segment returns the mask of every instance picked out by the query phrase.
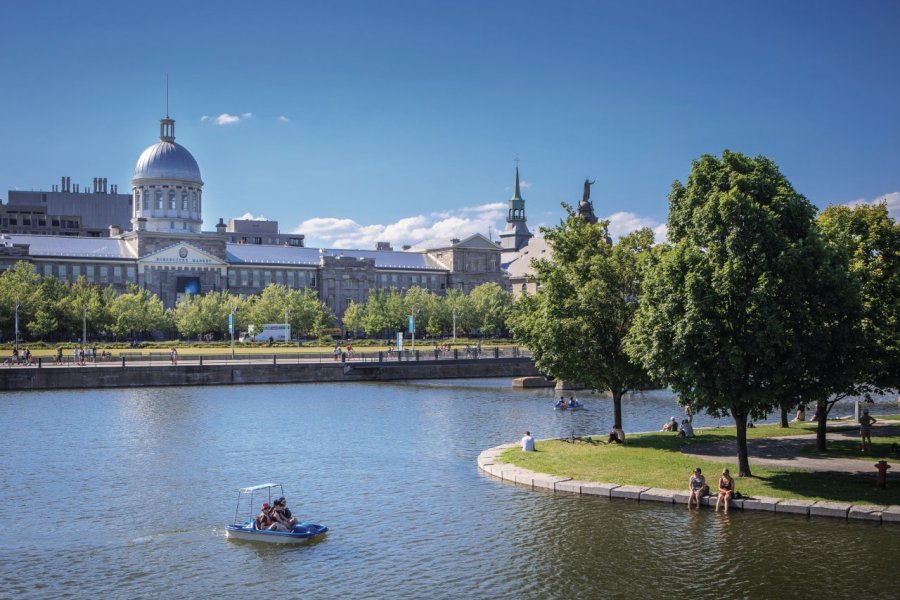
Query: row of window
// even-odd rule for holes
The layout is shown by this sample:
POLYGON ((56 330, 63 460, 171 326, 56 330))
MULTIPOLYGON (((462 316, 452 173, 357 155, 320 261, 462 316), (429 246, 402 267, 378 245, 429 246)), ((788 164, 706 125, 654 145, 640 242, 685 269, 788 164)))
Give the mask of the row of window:
MULTIPOLYGON (((136 211, 147 211, 151 210, 151 202, 153 203, 156 210, 164 210, 164 192, 160 189, 155 190, 142 192, 141 190, 134 190, 134 205, 136 211)), ((180 210, 184 211, 199 212, 199 197, 197 191, 181 191, 180 196, 180 210)), ((178 206, 178 193, 174 190, 168 190, 165 195, 166 203, 167 210, 176 210, 178 206)))
POLYGON ((272 270, 250 269, 237 269, 231 268, 228 273, 228 287, 244 287, 263 288, 273 283, 291 288, 305 288, 317 286, 316 271, 272 270))
MULTIPOLYGON (((0 225, 5 226, 28 226, 47 227, 47 220, 44 214, 37 217, 23 215, 19 217, 7 216, 0 217, 0 225)), ((50 221, 52 227, 59 227, 63 228, 76 229, 80 228, 80 224, 77 220, 53 218, 50 221)))
POLYGON ((136 274, 136 268, 132 266, 108 265, 92 265, 44 263, 41 268, 43 276, 52 276, 64 281, 75 283, 80 276, 84 276, 87 282, 103 284, 122 284, 126 282, 137 283, 136 274))

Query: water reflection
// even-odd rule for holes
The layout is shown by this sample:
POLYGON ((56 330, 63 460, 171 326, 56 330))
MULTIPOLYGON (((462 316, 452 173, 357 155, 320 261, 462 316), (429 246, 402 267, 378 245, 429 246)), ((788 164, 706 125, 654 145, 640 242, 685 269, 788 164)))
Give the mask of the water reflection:
MULTIPOLYGON (((573 413, 552 411, 553 390, 513 390, 503 381, 296 385, 9 394, 0 403, 0 477, 7 501, 0 504, 0 519, 14 523, 23 507, 43 506, 55 516, 53 528, 37 527, 0 539, 0 589, 14 595, 126 597, 266 596, 444 598, 673 597, 781 597, 865 595, 875 599, 900 582, 890 559, 900 548, 894 529, 761 513, 714 514, 705 510, 531 491, 494 481, 476 470, 474 459, 482 449, 518 438, 528 428, 540 437, 607 431, 612 419, 611 401, 579 392, 589 409, 573 413), (299 517, 328 525, 332 530, 323 542, 298 548, 226 542, 223 526, 233 515, 237 487, 270 481, 284 481, 290 506, 299 517), (797 564, 802 554, 805 568, 827 562, 828 572, 797 580, 797 564), (854 579, 856 563, 886 573, 880 582, 854 579), (45 574, 48 561, 56 566, 56 576, 45 574)), ((677 409, 672 395, 658 392, 632 395, 622 404, 628 431, 656 429, 677 409)), ((699 414, 698 424, 715 422, 699 414)))

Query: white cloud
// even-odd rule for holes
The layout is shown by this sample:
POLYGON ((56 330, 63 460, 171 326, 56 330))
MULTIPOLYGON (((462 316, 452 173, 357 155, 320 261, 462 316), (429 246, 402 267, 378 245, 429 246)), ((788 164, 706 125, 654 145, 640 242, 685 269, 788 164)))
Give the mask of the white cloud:
POLYGON ((661 224, 653 219, 646 217, 641 217, 631 212, 617 212, 604 219, 609 221, 609 233, 612 238, 617 239, 632 232, 645 227, 649 227, 654 231, 656 243, 661 243, 666 241, 667 227, 665 223, 661 224))
POLYGON ((888 214, 895 220, 900 220, 900 192, 891 192, 878 197, 870 201, 868 201, 862 198, 845 203, 851 207, 863 204, 872 205, 878 204, 884 202, 887 206, 888 214))
POLYGON ((205 122, 210 120, 210 117, 207 115, 203 115, 200 119, 201 122, 205 122))
POLYGON ((269 220, 264 216, 256 216, 249 212, 247 212, 240 216, 235 218, 238 220, 264 221, 269 220))
POLYGON ((279 115, 281 116, 277 117, 277 121, 278 121, 282 123, 288 123, 292 121, 287 117, 283 115, 279 115))
POLYGON ((531 183, 525 180, 521 180, 520 183, 520 188, 523 189, 529 189, 533 186, 532 185, 531 183))
POLYGON ((214 122, 218 125, 228 125, 237 123, 241 120, 241 116, 233 115, 227 113, 223 113, 215 118, 214 122))
POLYGON ((246 113, 242 113, 242 117, 246 119, 249 119, 253 117, 254 116, 253 113, 249 112, 244 112, 246 113))
POLYGON ((305 234, 309 246, 367 249, 374 248, 376 241, 388 241, 397 249, 406 244, 416 247, 436 247, 447 243, 452 238, 464 238, 475 233, 487 235, 490 230, 496 240, 498 231, 497 224, 505 215, 505 203, 490 203, 482 205, 464 207, 457 210, 407 217, 388 224, 363 225, 351 219, 315 218, 301 222, 292 232, 305 234))

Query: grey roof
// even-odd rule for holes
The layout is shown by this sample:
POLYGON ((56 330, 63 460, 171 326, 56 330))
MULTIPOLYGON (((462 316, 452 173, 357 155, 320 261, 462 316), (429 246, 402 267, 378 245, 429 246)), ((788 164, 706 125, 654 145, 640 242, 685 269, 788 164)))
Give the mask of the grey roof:
POLYGON ((375 260, 375 267, 382 269, 397 269, 446 271, 446 269, 424 253, 418 252, 406 252, 342 249, 325 249, 302 247, 254 245, 228 243, 225 248, 228 262, 232 264, 282 264, 319 266, 321 256, 365 258, 375 260))
POLYGON ((502 268, 507 271, 510 277, 514 279, 521 278, 533 274, 533 269, 531 263, 533 259, 552 259, 552 248, 546 240, 542 237, 534 237, 529 239, 527 244, 518 251, 514 253, 504 253, 502 268))
POLYGON ((199 167, 196 161, 189 151, 178 143, 167 141, 160 141, 146 149, 139 158, 136 164, 132 180, 145 179, 168 179, 183 180, 202 183, 199 167))
POLYGON ((33 257, 56 257, 79 258, 112 259, 124 259, 133 260, 137 257, 132 255, 126 243, 118 239, 112 238, 102 238, 46 235, 28 235, 6 234, 15 244, 29 244, 29 255, 33 257))

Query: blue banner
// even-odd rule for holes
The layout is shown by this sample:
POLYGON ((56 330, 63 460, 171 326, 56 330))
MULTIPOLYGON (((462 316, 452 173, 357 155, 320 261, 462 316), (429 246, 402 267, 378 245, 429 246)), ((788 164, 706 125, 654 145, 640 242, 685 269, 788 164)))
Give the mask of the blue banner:
POLYGON ((415 317, 411 314, 408 318, 408 332, 410 333, 414 333, 415 329, 415 317))

